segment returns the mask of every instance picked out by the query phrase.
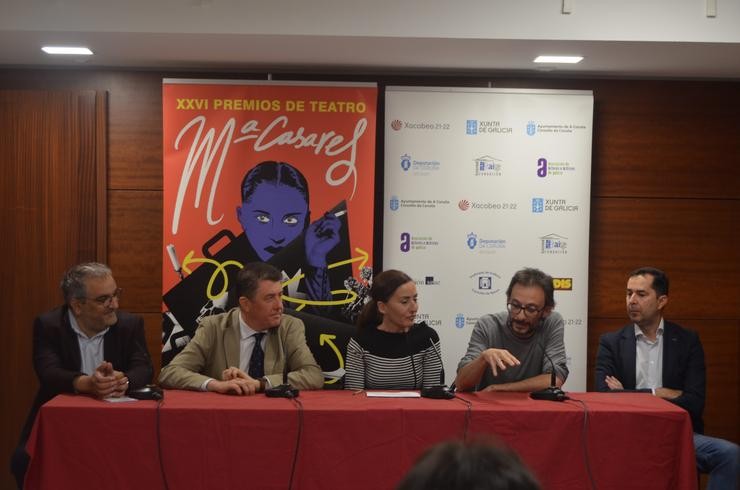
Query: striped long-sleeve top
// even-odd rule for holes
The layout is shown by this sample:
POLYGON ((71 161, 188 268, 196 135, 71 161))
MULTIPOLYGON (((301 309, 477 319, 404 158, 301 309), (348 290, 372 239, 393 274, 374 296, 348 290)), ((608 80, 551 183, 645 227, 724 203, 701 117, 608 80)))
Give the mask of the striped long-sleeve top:
POLYGON ((436 331, 422 322, 414 325, 407 333, 390 333, 379 330, 374 326, 361 327, 357 335, 350 339, 347 347, 345 389, 395 389, 399 390, 418 389, 440 384, 442 368, 440 342, 436 331))

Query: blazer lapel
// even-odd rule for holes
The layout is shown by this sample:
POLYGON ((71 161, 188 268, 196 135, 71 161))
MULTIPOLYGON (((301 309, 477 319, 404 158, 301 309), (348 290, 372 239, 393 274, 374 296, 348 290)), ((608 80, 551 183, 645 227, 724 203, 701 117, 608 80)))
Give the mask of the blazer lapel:
POLYGON ((275 373, 282 372, 282 366, 277 364, 282 357, 282 348, 279 336, 279 327, 268 329, 265 347, 265 359, 264 364, 266 373, 270 372, 275 373), (271 369, 267 367, 271 365, 271 369))
POLYGON ((226 362, 226 367, 240 367, 240 338, 241 334, 239 320, 240 311, 239 308, 235 308, 228 317, 228 320, 224 326, 223 337, 223 343, 226 362))
POLYGON ((662 386, 674 386, 675 384, 672 379, 673 377, 674 368, 678 365, 680 344, 676 329, 668 322, 664 322, 663 348, 662 371, 662 386))
POLYGON ((625 389, 635 389, 636 381, 636 349, 634 329, 633 325, 628 325, 623 331, 620 337, 620 349, 622 360, 625 379, 620 380, 622 383, 625 389))
POLYGON ((72 314, 67 306, 64 306, 61 311, 62 316, 61 320, 63 341, 65 348, 72 360, 76 370, 81 371, 81 355, 76 332, 72 328, 68 315, 72 314))

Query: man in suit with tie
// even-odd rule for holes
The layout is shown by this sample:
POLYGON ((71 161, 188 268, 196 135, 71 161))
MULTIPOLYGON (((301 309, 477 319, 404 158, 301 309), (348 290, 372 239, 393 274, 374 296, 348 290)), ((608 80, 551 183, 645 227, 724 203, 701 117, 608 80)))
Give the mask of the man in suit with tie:
POLYGON ((238 273, 236 287, 238 306, 222 314, 206 317, 197 329, 194 337, 183 350, 160 372, 159 383, 166 388, 198 390, 240 395, 252 395, 283 383, 283 372, 287 370, 288 383, 297 389, 320 389, 323 384, 323 375, 306 343, 304 323, 299 319, 283 314, 281 272, 267 263, 256 262, 248 264, 238 273))
POLYGON ((709 490, 737 488, 738 464, 738 446, 731 442, 703 435, 703 422, 702 417, 705 400, 706 377, 703 348, 697 333, 663 319, 662 313, 668 302, 669 281, 664 271, 650 267, 642 267, 632 272, 628 278, 626 294, 627 311, 632 323, 615 332, 604 334, 600 339, 596 363, 596 391, 623 390, 635 390, 648 392, 672 402, 688 411, 693 425, 697 468, 701 472, 710 474, 709 490))

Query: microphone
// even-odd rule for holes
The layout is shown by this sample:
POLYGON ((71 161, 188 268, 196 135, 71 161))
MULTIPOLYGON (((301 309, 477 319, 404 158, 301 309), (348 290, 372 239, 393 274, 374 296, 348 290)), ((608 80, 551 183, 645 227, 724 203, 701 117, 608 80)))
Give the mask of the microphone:
POLYGON ((543 345, 538 342, 538 344, 551 365, 551 372, 550 387, 540 390, 531 392, 529 396, 533 399, 555 401, 564 401, 569 399, 565 392, 556 385, 556 375, 554 362, 547 353, 543 345))
POLYGON ((283 371, 283 380, 281 385, 269 388, 265 390, 265 394, 267 397, 286 398, 295 398, 299 396, 299 389, 292 387, 288 382, 288 371, 289 367, 288 358, 288 354, 279 335, 279 327, 276 327, 275 331, 283 351, 286 357, 285 359, 283 371))
POLYGON ((160 387, 153 384, 149 384, 144 387, 132 390, 131 389, 127 395, 128 396, 135 399, 142 400, 162 400, 164 397, 164 392, 160 387))
MULTIPOLYGON (((440 372, 440 384, 427 388, 422 388, 420 393, 422 397, 438 399, 451 399, 455 398, 455 391, 454 386, 448 389, 444 382, 444 370, 442 358, 431 338, 429 338, 429 341, 435 354, 443 367, 440 372)), ((423 382, 423 373, 422 375, 422 384, 423 382)))

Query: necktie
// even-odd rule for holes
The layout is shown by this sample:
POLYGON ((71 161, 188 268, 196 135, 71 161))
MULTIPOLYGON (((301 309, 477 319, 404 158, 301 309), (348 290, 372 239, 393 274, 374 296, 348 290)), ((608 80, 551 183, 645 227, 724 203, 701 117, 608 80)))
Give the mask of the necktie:
POLYGON ((264 375, 264 352, 261 345, 261 341, 265 334, 266 333, 256 333, 254 335, 255 343, 250 360, 248 370, 248 375, 254 379, 261 379, 264 375))

